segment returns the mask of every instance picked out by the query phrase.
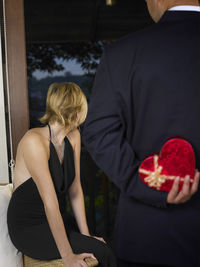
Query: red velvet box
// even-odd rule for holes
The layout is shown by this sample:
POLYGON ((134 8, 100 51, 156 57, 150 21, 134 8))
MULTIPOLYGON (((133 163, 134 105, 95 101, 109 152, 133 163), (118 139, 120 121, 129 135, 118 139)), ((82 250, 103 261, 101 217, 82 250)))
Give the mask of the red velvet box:
POLYGON ((152 155, 145 158, 138 169, 140 177, 146 185, 150 187, 158 190, 165 191, 169 192, 173 184, 174 180, 177 176, 180 176, 179 191, 182 189, 183 182, 186 175, 190 175, 190 184, 192 184, 194 179, 195 173, 195 154, 191 144, 183 138, 171 138, 165 142, 161 149, 160 154, 158 151, 152 155))

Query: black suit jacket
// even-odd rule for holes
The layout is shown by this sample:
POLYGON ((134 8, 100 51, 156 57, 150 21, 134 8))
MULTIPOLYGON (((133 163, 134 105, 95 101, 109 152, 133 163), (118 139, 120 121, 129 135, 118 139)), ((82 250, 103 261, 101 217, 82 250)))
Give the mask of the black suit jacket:
POLYGON ((167 193, 151 189, 139 179, 138 168, 146 155, 159 151, 166 140, 173 136, 181 136, 190 142, 194 149, 196 157, 196 168, 200 169, 200 33, 200 13, 195 11, 166 11, 158 23, 144 30, 130 34, 118 40, 105 48, 96 75, 87 117, 83 130, 83 142, 96 163, 111 179, 121 190, 116 218, 114 237, 114 247, 117 256, 129 261, 153 263, 158 264, 171 264, 177 266, 200 266, 199 252, 200 248, 200 192, 196 193, 186 204, 170 205, 166 203, 167 193))

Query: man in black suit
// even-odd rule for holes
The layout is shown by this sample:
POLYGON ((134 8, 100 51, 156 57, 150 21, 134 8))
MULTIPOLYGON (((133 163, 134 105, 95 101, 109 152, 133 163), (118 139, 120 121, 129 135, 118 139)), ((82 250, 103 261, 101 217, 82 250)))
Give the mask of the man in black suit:
POLYGON ((120 189, 120 194, 114 232, 114 240, 113 244, 118 261, 118 266, 163 266, 196 267, 200 266, 200 193, 199 184, 200 154, 200 43, 200 9, 198 0, 147 0, 148 9, 156 23, 152 26, 140 31, 121 38, 105 48, 96 75, 87 117, 83 130, 83 142, 96 163, 120 189), (175 179, 172 189, 169 193, 156 190, 149 187, 143 183, 139 176, 138 169, 142 161, 148 154, 160 151, 162 146, 167 139, 174 136, 181 136, 191 143, 195 152, 197 168, 193 185, 189 186, 189 177, 186 177, 182 190, 178 194, 179 178, 175 179))

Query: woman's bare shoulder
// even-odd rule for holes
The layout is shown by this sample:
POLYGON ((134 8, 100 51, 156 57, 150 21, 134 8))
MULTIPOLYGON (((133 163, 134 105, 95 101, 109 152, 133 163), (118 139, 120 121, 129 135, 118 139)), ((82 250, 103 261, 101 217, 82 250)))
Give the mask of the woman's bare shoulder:
POLYGON ((75 138, 80 138, 80 130, 79 132, 78 128, 76 128, 74 129, 67 134, 71 136, 71 137, 77 139, 75 138))
POLYGON ((45 130, 41 128, 33 128, 29 130, 28 130, 22 138, 18 146, 28 148, 30 146, 35 145, 37 150, 37 146, 39 148, 40 145, 45 146, 45 145, 48 140, 47 136, 45 136, 45 130))
POLYGON ((75 143, 80 140, 81 135, 80 134, 79 130, 76 128, 75 129, 69 132, 67 136, 68 137, 71 139, 73 143, 75 143))
POLYGON ((80 143, 81 135, 80 136, 80 132, 76 127, 75 129, 69 132, 67 136, 70 140, 73 146, 74 149, 75 147, 75 145, 80 143))

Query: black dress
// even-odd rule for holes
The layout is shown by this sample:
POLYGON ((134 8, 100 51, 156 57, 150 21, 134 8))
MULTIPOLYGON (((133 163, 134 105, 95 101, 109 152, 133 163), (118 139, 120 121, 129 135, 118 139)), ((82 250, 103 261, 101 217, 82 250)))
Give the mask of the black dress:
MULTIPOLYGON (((34 180, 31 177, 16 188, 12 195, 8 208, 7 217, 8 230, 12 242, 17 249, 24 254, 35 259, 46 260, 59 259, 61 256, 57 247, 48 223, 44 208, 43 202, 41 198, 34 180)), ((99 262, 99 266, 112 267, 116 266, 116 259, 111 249, 103 242, 95 238, 84 235, 79 232, 77 225, 73 224, 66 210, 66 205, 68 190, 75 177, 75 171, 73 149, 70 142, 66 136, 65 139, 65 146, 63 162, 61 164, 54 146, 50 140, 50 150, 49 167, 59 203, 60 210, 64 223, 69 242, 75 254, 86 253, 93 253, 99 262)))

